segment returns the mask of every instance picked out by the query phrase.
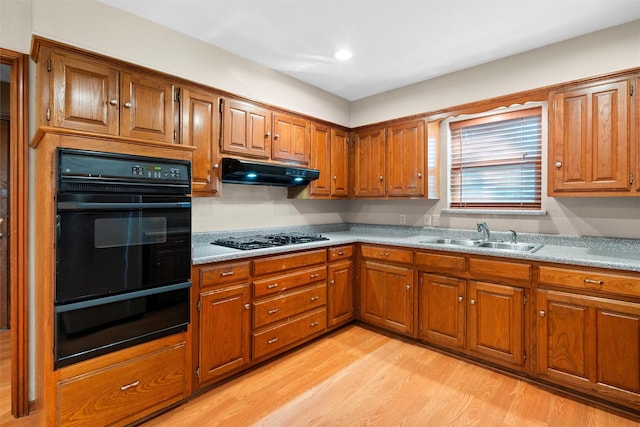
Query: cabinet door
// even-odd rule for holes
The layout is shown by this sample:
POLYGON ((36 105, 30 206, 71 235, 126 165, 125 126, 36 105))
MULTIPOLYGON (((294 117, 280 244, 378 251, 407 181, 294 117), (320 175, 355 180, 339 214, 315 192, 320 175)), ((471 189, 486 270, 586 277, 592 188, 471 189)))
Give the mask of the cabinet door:
POLYGON ((328 269, 328 326, 334 326, 351 320, 353 316, 353 288, 352 284, 353 268, 353 262, 350 260, 343 261, 329 264, 328 269))
POLYGON ((231 99, 226 98, 222 100, 223 104, 222 151, 226 153, 265 159, 270 158, 271 148, 271 112, 256 105, 231 99))
POLYGON ((114 135, 119 134, 119 75, 118 70, 110 67, 106 64, 66 53, 53 52, 51 56, 51 80, 50 84, 52 89, 51 126, 61 127, 91 132, 114 135))
POLYGON ((273 114, 273 127, 272 156, 272 160, 292 161, 307 165, 309 161, 310 145, 309 123, 306 120, 289 115, 273 114))
POLYGON ((424 124, 422 120, 392 126, 387 130, 386 153, 386 188, 388 196, 400 196, 423 197, 425 193, 425 178, 424 174, 425 164, 425 131, 424 124))
POLYGON ((327 197, 331 195, 332 176, 331 167, 331 129, 326 126, 315 124, 311 124, 311 150, 310 167, 319 170, 320 174, 319 178, 313 181, 309 185, 310 191, 310 195, 327 197))
POLYGON ((209 195, 219 195, 220 189, 218 140, 217 142, 218 128, 218 99, 214 93, 195 88, 182 88, 181 102, 182 116, 182 129, 181 136, 183 144, 197 147, 193 154, 192 165, 192 190, 194 194, 209 195))
POLYGON ((586 390, 599 392, 611 398, 619 398, 633 402, 640 409, 640 315, 640 304, 545 290, 539 290, 537 296, 537 341, 538 351, 537 368, 540 375, 557 382, 586 390))
POLYGON ((385 194, 385 185, 384 181, 385 171, 385 151, 384 147, 385 139, 385 132, 384 128, 381 128, 357 134, 356 139, 355 154, 354 177, 354 192, 356 197, 383 197, 385 194))
POLYGON ((349 155, 348 136, 347 132, 341 130, 331 129, 331 148, 330 153, 331 175, 331 195, 334 197, 348 197, 349 193, 349 155))
POLYGON ((362 264, 361 285, 361 302, 362 320, 410 336, 413 332, 413 311, 414 307, 413 276, 413 270, 407 268, 366 261, 362 264))
POLYGON ((517 366, 522 366, 524 362, 523 324, 524 302, 524 291, 519 288, 491 283, 470 281, 468 285, 468 349, 483 356, 517 366))
POLYGON ((466 280, 430 274, 420 272, 419 307, 420 339, 436 344, 463 349, 465 345, 465 298, 466 280))
POLYGON ((199 331, 199 382, 203 383, 235 370, 247 364, 250 357, 250 288, 248 284, 244 284, 202 292, 200 296, 199 331))
POLYGON ((629 126, 629 82, 624 80, 610 83, 578 88, 556 93, 551 97, 552 117, 550 124, 550 181, 552 185, 549 193, 569 191, 605 191, 626 190, 630 189, 629 126))
POLYGON ((174 88, 172 82, 160 78, 132 73, 121 73, 121 110, 120 115, 121 125, 120 136, 167 142, 170 143, 174 142, 174 88))

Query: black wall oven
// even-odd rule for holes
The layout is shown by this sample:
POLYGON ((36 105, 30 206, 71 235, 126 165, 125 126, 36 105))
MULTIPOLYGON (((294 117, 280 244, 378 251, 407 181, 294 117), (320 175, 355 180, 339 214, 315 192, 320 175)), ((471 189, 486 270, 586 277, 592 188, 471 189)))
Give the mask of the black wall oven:
POLYGON ((56 233, 55 338, 55 369, 83 360, 181 331, 185 331, 189 322, 189 306, 191 251, 191 234, 190 163, 183 161, 65 149, 59 149, 57 154, 56 233))

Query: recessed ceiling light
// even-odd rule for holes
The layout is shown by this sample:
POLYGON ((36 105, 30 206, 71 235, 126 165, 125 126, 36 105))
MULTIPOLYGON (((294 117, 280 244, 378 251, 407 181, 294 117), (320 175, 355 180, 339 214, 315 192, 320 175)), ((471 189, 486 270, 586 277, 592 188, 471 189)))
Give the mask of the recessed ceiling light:
POLYGON ((334 55, 335 58, 342 61, 350 59, 353 55, 353 54, 350 50, 346 49, 340 49, 335 52, 334 55))

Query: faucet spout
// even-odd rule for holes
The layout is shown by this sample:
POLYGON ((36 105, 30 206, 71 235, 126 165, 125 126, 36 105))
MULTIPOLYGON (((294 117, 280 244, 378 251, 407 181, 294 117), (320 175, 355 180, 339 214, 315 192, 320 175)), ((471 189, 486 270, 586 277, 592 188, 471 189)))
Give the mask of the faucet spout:
POLYGON ((483 235, 483 239, 486 240, 490 240, 490 231, 488 226, 485 221, 477 224, 477 231, 482 233, 483 235))

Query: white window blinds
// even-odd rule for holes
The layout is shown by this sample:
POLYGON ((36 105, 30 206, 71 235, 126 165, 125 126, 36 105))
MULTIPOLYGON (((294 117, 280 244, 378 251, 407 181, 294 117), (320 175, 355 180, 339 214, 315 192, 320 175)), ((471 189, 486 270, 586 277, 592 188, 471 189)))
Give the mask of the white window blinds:
POLYGON ((450 186, 451 208, 474 209, 482 208, 495 209, 541 209, 541 107, 487 116, 458 122, 450 123, 451 139, 451 167, 450 186))

